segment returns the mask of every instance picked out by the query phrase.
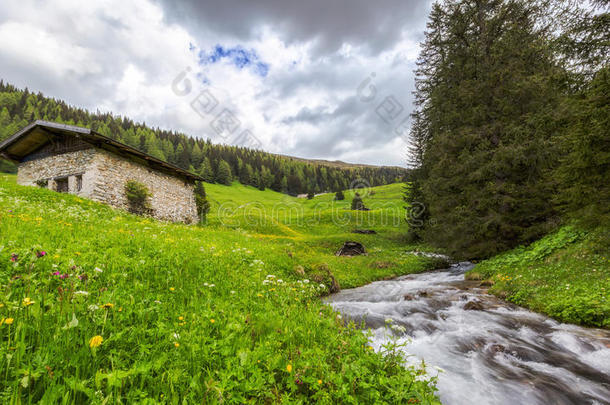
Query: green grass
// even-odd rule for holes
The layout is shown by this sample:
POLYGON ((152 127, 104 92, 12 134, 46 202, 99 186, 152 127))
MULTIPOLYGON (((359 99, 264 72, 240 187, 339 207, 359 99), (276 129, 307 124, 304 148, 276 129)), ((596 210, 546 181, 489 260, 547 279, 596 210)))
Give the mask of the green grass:
POLYGON ((489 291, 517 304, 548 315, 560 321, 590 326, 610 328, 610 302, 607 297, 610 292, 610 260, 608 246, 608 230, 601 228, 590 231, 581 230, 573 226, 565 226, 558 231, 545 237, 527 247, 521 247, 482 262, 467 276, 471 278, 491 279, 494 283, 489 291))
POLYGON ((352 325, 346 325, 318 298, 329 290, 330 272, 343 287, 360 285, 376 279, 425 270, 438 264, 404 252, 412 248, 403 244, 404 220, 399 227, 383 219, 400 205, 401 185, 382 186, 363 200, 373 211, 357 213, 346 210, 350 197, 333 207, 331 194, 308 201, 242 186, 206 186, 213 208, 206 227, 164 223, 134 216, 78 197, 35 188, 16 186, 14 176, 0 176, 0 403, 6 403, 348 403, 437 403, 432 384, 415 378, 422 370, 403 367, 399 356, 390 346, 385 354, 370 351, 366 336, 352 325), (370 255, 350 258, 333 255, 345 240, 359 240, 366 245, 370 255), (379 235, 356 235, 349 232, 356 227, 376 229, 379 235), (294 207, 297 211, 291 216, 275 215, 273 208, 294 207), (95 336, 103 338, 99 347, 90 347, 95 336))

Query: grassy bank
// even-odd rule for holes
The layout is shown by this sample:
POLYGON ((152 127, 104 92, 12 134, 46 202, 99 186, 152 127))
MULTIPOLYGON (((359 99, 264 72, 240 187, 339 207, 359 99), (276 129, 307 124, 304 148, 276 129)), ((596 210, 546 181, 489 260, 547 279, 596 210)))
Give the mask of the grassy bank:
POLYGON ((362 331, 344 326, 328 306, 322 305, 318 297, 328 292, 333 277, 345 288, 376 279, 425 270, 436 263, 404 252, 410 249, 400 241, 401 230, 385 219, 400 206, 400 185, 381 187, 363 200, 374 210, 362 214, 343 210, 349 200, 334 206, 330 194, 307 201, 241 186, 230 187, 210 185, 207 190, 213 206, 207 227, 161 223, 131 215, 73 196, 14 185, 14 176, 0 176, 0 402, 5 403, 134 403, 437 403, 432 386, 415 368, 403 369, 397 357, 372 352, 362 331), (363 241, 370 255, 350 258, 333 256, 335 251, 348 239, 363 241), (354 235, 351 230, 361 227, 374 227, 378 235, 354 235), (289 208, 294 213, 282 215, 289 208))
POLYGON ((592 231, 584 231, 572 226, 565 226, 555 233, 549 235, 527 247, 521 247, 494 257, 479 264, 466 276, 475 279, 489 279, 493 284, 491 292, 517 304, 548 315, 560 321, 590 326, 610 328, 610 253, 608 249, 608 231, 600 228, 592 231))

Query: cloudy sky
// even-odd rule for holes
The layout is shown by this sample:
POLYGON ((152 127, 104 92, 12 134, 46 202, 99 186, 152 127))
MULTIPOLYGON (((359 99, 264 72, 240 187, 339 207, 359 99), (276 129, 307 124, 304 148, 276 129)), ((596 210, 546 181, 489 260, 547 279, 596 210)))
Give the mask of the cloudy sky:
POLYGON ((0 11, 0 77, 19 87, 25 87, 91 110, 110 111, 155 126, 182 131, 192 136, 210 138, 217 143, 239 144, 296 156, 385 165, 405 165, 406 155, 405 133, 408 129, 412 98, 414 65, 430 6, 430 0, 316 0, 302 1, 274 0, 222 0, 212 1, 180 0, 105 0, 90 2, 79 0, 2 0, 0 11))

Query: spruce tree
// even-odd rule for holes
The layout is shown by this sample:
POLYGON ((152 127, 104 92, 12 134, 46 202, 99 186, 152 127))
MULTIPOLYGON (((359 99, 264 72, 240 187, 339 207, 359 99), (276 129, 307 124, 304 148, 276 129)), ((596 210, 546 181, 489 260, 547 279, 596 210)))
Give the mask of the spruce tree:
POLYGON ((430 243, 447 248, 453 254, 460 257, 484 257, 534 239, 548 230, 555 214, 552 205, 553 184, 548 182, 548 173, 556 166, 557 152, 552 145, 551 138, 556 131, 553 114, 560 100, 561 88, 555 79, 561 72, 555 63, 545 32, 540 30, 537 23, 541 10, 536 2, 489 0, 451 1, 434 4, 416 73, 416 110, 413 117, 411 156, 415 165, 407 198, 409 204, 423 206, 426 220, 417 233, 430 243))
POLYGON ((224 160, 220 160, 215 178, 215 181, 220 184, 229 185, 230 185, 232 180, 231 171, 229 164, 224 160))

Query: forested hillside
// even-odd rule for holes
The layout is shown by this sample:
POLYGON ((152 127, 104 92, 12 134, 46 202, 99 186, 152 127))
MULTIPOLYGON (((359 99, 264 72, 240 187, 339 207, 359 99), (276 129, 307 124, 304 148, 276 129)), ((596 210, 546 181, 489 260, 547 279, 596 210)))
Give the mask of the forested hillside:
POLYGON ((421 226, 411 227, 411 236, 444 248, 456 256, 475 258, 485 257, 537 239, 568 219, 583 224, 608 224, 610 200, 610 17, 608 0, 593 1, 591 8, 583 9, 571 2, 538 0, 530 1, 465 0, 438 2, 433 6, 416 73, 416 110, 413 116, 411 157, 414 168, 411 187, 404 198, 419 209, 411 213, 421 226))
MULTIPOLYGON (((92 113, 86 110, 73 107, 62 101, 46 97, 42 94, 19 89, 0 80, 0 142, 34 120, 40 119, 87 127, 107 136, 137 148, 154 156, 201 175, 208 182, 228 184, 235 179, 243 184, 255 186, 262 190, 266 188, 294 195, 311 192, 315 193, 348 189, 353 182, 364 183, 374 186, 392 183, 404 177, 406 170, 398 167, 379 167, 360 165, 351 165, 337 162, 309 161, 236 146, 212 144, 210 140, 201 139, 172 131, 151 128, 143 123, 137 123, 128 118, 106 113, 92 113)), ((0 159, 0 171, 15 171, 15 166, 0 159)))

